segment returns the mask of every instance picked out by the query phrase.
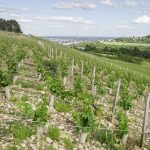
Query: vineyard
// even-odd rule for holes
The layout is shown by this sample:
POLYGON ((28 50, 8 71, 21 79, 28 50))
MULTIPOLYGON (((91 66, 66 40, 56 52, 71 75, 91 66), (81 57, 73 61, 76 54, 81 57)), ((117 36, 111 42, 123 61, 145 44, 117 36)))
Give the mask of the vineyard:
POLYGON ((150 78, 142 76, 124 68, 118 67, 110 63, 100 59, 99 57, 70 48, 45 40, 35 37, 30 37, 18 34, 1 33, 0 38, 0 100, 0 149, 5 150, 62 150, 103 150, 107 149, 116 150, 139 150, 143 148, 150 150, 150 105, 150 78))

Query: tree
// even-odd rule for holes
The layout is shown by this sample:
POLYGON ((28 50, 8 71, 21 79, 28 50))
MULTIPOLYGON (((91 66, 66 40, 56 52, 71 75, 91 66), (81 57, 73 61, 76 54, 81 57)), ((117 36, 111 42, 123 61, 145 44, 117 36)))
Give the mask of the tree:
POLYGON ((18 33, 22 33, 19 23, 15 20, 10 19, 12 20, 10 20, 0 19, 0 30, 5 31, 18 33))

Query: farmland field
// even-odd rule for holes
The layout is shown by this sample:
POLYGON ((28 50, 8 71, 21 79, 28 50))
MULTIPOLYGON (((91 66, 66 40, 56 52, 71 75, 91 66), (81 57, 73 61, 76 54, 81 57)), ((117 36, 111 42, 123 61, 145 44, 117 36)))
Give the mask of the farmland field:
POLYGON ((102 150, 112 149, 116 150, 125 149, 127 147, 139 149, 143 143, 145 148, 149 149, 150 138, 150 127, 148 124, 146 133, 142 130, 143 125, 145 102, 143 97, 146 93, 146 99, 149 98, 147 94, 150 90, 150 79, 146 77, 149 73, 149 64, 143 61, 142 68, 139 68, 140 65, 126 63, 116 60, 96 56, 71 48, 36 37, 17 34, 4 33, 0 35, 0 57, 1 61, 0 76, 0 100, 0 149, 4 150, 17 149, 43 149, 70 150, 75 149, 102 150), (141 137, 144 132, 145 138, 141 142, 141 137), (138 73, 134 73, 133 68, 138 73), (142 72, 143 76, 140 75, 142 72))

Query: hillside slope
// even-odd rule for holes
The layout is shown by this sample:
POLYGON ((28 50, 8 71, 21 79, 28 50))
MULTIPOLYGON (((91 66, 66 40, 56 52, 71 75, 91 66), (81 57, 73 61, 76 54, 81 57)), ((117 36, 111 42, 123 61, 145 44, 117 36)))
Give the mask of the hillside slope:
MULTIPOLYGON (((139 141, 141 137, 142 131, 144 111, 144 104, 143 94, 150 92, 150 79, 143 76, 142 77, 119 67, 115 67, 104 60, 100 60, 98 57, 72 49, 35 37, 29 37, 22 35, 4 33, 0 37, 1 42, 0 47, 1 52, 0 55, 1 60, 0 77, 0 118, 0 147, 2 150, 21 149, 30 150, 28 149, 59 150, 80 150, 125 149, 140 149, 139 141), (114 100, 118 100, 115 107, 114 100), (115 89, 119 89, 117 93, 115 89), (7 42, 9 38, 9 43, 7 42)), ((150 139, 149 124, 144 143, 145 148, 149 148, 150 139)))

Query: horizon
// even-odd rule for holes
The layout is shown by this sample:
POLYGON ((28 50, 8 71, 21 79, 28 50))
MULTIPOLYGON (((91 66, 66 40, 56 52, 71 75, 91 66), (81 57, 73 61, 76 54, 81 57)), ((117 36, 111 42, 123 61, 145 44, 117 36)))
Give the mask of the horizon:
POLYGON ((146 36, 150 34, 150 1, 146 0, 54 0, 56 1, 48 0, 43 1, 37 0, 28 0, 24 1, 16 0, 11 1, 9 0, 0 0, 0 12, 1 18, 6 19, 14 19, 18 21, 21 26, 22 31, 26 34, 30 34, 38 36, 72 36, 77 37, 75 36, 82 37, 131 37, 136 36, 140 37, 142 36, 146 36))

